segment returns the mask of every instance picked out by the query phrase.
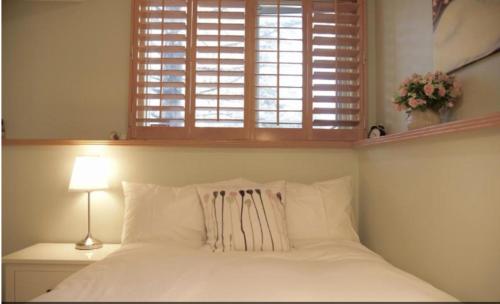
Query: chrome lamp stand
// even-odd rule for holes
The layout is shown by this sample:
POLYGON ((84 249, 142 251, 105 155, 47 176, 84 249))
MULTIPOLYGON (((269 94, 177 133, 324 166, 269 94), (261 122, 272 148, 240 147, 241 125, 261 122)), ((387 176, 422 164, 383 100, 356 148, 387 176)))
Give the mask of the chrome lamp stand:
POLYGON ((103 246, 101 241, 97 239, 92 237, 91 233, 90 216, 90 197, 91 193, 92 192, 88 191, 88 229, 86 237, 77 243, 75 244, 75 248, 81 250, 90 250, 102 248, 102 246, 103 246))

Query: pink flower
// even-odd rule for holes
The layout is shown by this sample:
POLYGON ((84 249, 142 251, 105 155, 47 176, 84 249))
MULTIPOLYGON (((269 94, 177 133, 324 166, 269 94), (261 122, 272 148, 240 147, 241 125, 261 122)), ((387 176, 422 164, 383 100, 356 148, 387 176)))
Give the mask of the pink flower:
POLYGON ((424 91, 427 96, 431 96, 432 95, 434 90, 434 86, 430 83, 427 83, 424 87, 424 91))
POLYGON ((426 104, 426 101, 422 99, 418 99, 416 100, 418 104, 418 105, 422 105, 426 104))
POLYGON ((399 90, 399 94, 401 97, 406 96, 408 92, 406 88, 402 88, 399 90))
POLYGON ((439 96, 444 97, 446 94, 446 88, 445 90, 444 86, 440 85, 438 88, 438 92, 439 96))
POLYGON ((420 103, 416 100, 418 99, 412 98, 411 98, 408 103, 409 103, 409 104, 412 108, 416 108, 419 104, 420 103))
POLYGON ((454 103, 453 102, 449 102, 448 101, 447 106, 450 108, 454 107, 454 103))
POLYGON ((425 79, 427 79, 427 81, 431 82, 433 80, 434 76, 434 74, 433 74, 429 72, 429 74, 428 72, 425 76, 425 79))
POLYGON ((403 80, 402 84, 406 86, 407 85, 410 83, 410 79, 408 78, 407 78, 403 80))
POLYGON ((402 105, 395 103, 394 102, 393 107, 396 111, 401 112, 403 109, 402 105))

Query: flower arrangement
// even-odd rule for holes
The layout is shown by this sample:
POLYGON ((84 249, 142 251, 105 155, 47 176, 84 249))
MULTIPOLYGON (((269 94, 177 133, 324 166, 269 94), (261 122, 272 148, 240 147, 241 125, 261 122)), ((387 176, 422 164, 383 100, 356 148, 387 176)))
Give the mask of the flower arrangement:
POLYGON ((394 108, 398 111, 404 111, 410 113, 416 110, 425 111, 429 109, 435 112, 446 110, 452 108, 456 105, 457 99, 462 95, 462 88, 461 84, 454 76, 450 76, 440 71, 432 73, 428 73, 424 76, 418 74, 414 74, 402 82, 396 95, 393 99, 394 108))

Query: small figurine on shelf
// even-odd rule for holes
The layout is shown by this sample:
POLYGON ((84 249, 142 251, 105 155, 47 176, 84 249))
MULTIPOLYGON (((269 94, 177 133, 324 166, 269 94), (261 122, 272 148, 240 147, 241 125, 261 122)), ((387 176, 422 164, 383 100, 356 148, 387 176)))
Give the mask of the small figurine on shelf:
POLYGON ((371 127, 369 132, 368 134, 368 138, 376 138, 387 135, 386 134, 386 132, 384 126, 380 125, 375 125, 371 127))
POLYGON ((110 132, 109 136, 110 140, 120 140, 120 133, 116 131, 112 130, 114 131, 110 132))

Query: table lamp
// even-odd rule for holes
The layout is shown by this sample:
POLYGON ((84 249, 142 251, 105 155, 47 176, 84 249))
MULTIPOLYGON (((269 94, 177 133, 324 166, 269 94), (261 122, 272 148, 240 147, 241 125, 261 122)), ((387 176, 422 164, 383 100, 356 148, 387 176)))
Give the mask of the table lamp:
POLYGON ((87 250, 97 249, 102 247, 102 242, 92 237, 91 233, 90 216, 90 206, 91 192, 108 188, 107 175, 107 163, 105 159, 99 156, 80 156, 75 159, 75 161, 69 186, 69 191, 78 191, 87 192, 88 198, 88 227, 87 236, 75 245, 76 249, 87 250))

